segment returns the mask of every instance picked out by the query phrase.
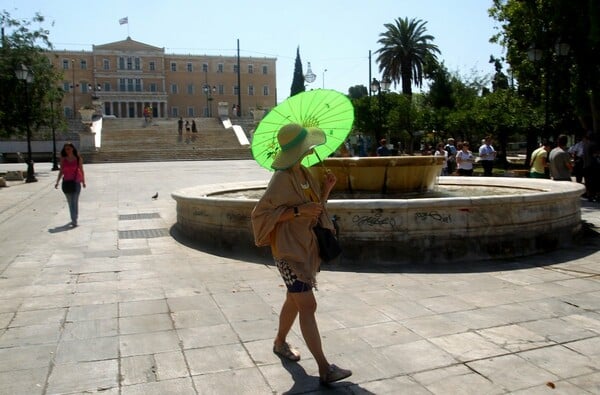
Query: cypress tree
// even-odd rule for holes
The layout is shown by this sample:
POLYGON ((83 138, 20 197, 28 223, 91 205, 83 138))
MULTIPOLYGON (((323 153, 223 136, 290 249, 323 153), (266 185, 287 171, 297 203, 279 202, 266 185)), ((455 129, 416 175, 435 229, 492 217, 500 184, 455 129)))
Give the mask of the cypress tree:
POLYGON ((295 62, 295 65, 290 97, 305 91, 305 81, 299 50, 299 45, 297 49, 297 54, 295 62))

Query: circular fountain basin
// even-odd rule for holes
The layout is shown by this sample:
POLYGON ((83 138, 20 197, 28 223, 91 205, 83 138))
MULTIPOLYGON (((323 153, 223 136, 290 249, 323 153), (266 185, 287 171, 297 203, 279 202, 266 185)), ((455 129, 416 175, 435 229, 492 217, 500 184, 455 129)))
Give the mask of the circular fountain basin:
MULTIPOLYGON (((438 263, 451 261, 460 262, 484 259, 517 257, 549 251, 568 244, 581 227, 580 199, 585 187, 576 183, 536 179, 500 177, 439 177, 437 186, 424 188, 430 190, 423 196, 408 196, 383 194, 379 189, 363 192, 343 190, 334 193, 328 203, 328 212, 337 218, 340 242, 344 250, 341 259, 371 265, 383 263, 438 263)), ((242 252, 250 252, 268 255, 269 249, 255 247, 250 220, 251 211, 266 187, 267 182, 250 182, 241 184, 216 184, 192 187, 176 191, 171 195, 177 202, 177 229, 186 236, 199 242, 208 249, 223 254, 242 252)))

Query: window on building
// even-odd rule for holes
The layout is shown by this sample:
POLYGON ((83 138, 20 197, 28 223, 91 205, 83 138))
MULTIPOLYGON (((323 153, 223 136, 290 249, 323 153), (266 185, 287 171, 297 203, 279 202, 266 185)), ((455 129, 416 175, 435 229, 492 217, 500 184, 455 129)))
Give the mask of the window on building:
POLYGON ((192 72, 193 70, 193 66, 191 62, 188 62, 187 65, 187 70, 188 72, 192 72))
POLYGON ((176 94, 178 93, 177 84, 171 84, 171 92, 172 94, 176 94))
POLYGON ((254 68, 252 64, 249 64, 248 67, 248 74, 253 74, 253 72, 254 68))
POLYGON ((250 96, 254 96, 254 87, 253 85, 249 85, 248 88, 248 95, 250 96))
POLYGON ((81 84, 81 92, 84 93, 88 93, 88 88, 90 88, 89 83, 85 81, 84 80, 81 84))
POLYGON ((141 61, 139 57, 134 58, 135 70, 141 70, 141 61))
POLYGON ((70 92, 71 85, 70 82, 63 82, 63 91, 66 92, 70 92))
POLYGON ((263 96, 269 96, 269 89, 268 85, 264 85, 263 88, 263 96))
POLYGON ((189 117, 193 117, 195 116, 194 112, 194 108, 192 107, 188 107, 187 110, 187 116, 189 117))
POLYGON ((223 73, 224 71, 224 65, 223 63, 219 63, 217 66, 217 72, 219 73, 223 73))
POLYGON ((127 70, 132 70, 133 68, 133 58, 131 57, 127 57, 127 70))
POLYGON ((194 93, 194 84, 188 84, 187 87, 187 92, 189 95, 193 95, 194 93))
POLYGON ((70 67, 69 68, 70 61, 67 59, 63 59, 63 68, 64 70, 68 70, 70 67))
POLYGON ((125 58, 123 57, 119 57, 119 70, 124 70, 125 68, 125 58))
POLYGON ((130 78, 131 79, 127 79, 127 91, 129 92, 133 92, 134 90, 134 79, 130 78))
POLYGON ((208 73, 209 66, 208 68, 208 63, 203 63, 202 66, 202 71, 206 73, 207 71, 208 73))
POLYGON ((87 61, 85 60, 81 60, 80 63, 80 69, 82 70, 86 70, 87 68, 87 61))
POLYGON ((126 91, 126 79, 121 78, 120 80, 119 78, 119 91, 126 91))
POLYGON ((110 61, 107 59, 103 59, 103 69, 106 70, 110 70, 110 61))
POLYGON ((178 107, 172 107, 171 110, 172 116, 175 117, 179 117, 179 112, 178 107))
POLYGON ((238 72, 238 68, 237 64, 234 64, 233 67, 233 72, 236 73, 238 72))
POLYGON ((239 91, 238 86, 234 86, 233 89, 233 94, 237 96, 239 91))
POLYGON ((135 79, 135 91, 137 92, 141 92, 142 90, 142 80, 138 78, 139 79, 135 79))
POLYGON ((105 82, 103 85, 103 90, 106 92, 110 92, 111 90, 111 84, 109 82, 105 82))
POLYGON ((156 69, 156 65, 155 61, 150 61, 149 64, 149 70, 151 71, 155 71, 156 69))
POLYGON ((217 87, 217 91, 219 95, 223 95, 225 93, 224 90, 224 86, 223 84, 219 84, 217 87))
POLYGON ((267 75, 268 73, 268 67, 267 65, 263 65, 262 68, 262 73, 263 75, 267 75))
POLYGON ((150 83, 149 86, 149 91, 152 92, 157 92, 157 84, 155 83, 150 83))
POLYGON ((176 62, 171 62, 170 67, 171 67, 171 71, 175 72, 176 70, 177 72, 177 66, 176 62))

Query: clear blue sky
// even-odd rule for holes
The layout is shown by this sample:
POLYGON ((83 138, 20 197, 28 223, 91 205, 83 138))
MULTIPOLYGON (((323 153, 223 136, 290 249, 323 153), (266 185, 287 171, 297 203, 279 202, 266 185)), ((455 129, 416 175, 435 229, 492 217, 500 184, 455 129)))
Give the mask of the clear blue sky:
POLYGON ((385 31, 384 23, 393 23, 396 18, 420 19, 426 22, 427 33, 433 35, 441 53, 439 57, 451 72, 458 72, 461 76, 490 75, 495 71, 488 62, 490 55, 502 56, 502 47, 488 42, 497 24, 488 16, 487 9, 491 6, 492 0, 373 0, 369 1, 347 0, 303 0, 299 1, 271 0, 252 1, 232 0, 220 1, 148 0, 142 1, 112 0, 79 2, 70 0, 3 0, 1 7, 14 17, 29 19, 38 11, 46 18, 45 26, 50 32, 50 39, 56 49, 78 49, 91 51, 92 46, 122 40, 129 35, 132 39, 163 48, 169 53, 236 56, 236 41, 240 39, 240 56, 277 57, 277 89, 279 102, 289 96, 297 47, 299 46, 304 73, 309 61, 317 78, 307 89, 327 87, 347 94, 349 87, 362 84, 368 86, 369 67, 368 54, 372 51, 372 76, 379 78, 375 52, 379 47, 379 34, 385 31), (128 16, 129 24, 119 25, 118 20, 128 16))

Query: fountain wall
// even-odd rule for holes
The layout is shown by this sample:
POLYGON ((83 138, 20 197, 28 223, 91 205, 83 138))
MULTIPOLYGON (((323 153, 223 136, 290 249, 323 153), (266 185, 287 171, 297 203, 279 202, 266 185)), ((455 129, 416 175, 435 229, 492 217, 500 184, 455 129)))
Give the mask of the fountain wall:
MULTIPOLYGON (((547 180, 494 177, 439 177, 439 188, 490 188, 490 194, 477 196, 406 199, 330 199, 328 206, 329 213, 337 218, 340 230, 339 239, 344 250, 341 259, 366 264, 393 263, 431 263, 517 257, 549 251, 569 244, 581 227, 580 200, 583 188, 580 184, 547 180)), ((187 188, 171 194, 177 202, 177 229, 185 235, 195 240, 208 249, 224 254, 238 252, 269 254, 268 249, 254 247, 250 218, 251 212, 267 182, 250 182, 242 184, 217 184, 187 188)))

